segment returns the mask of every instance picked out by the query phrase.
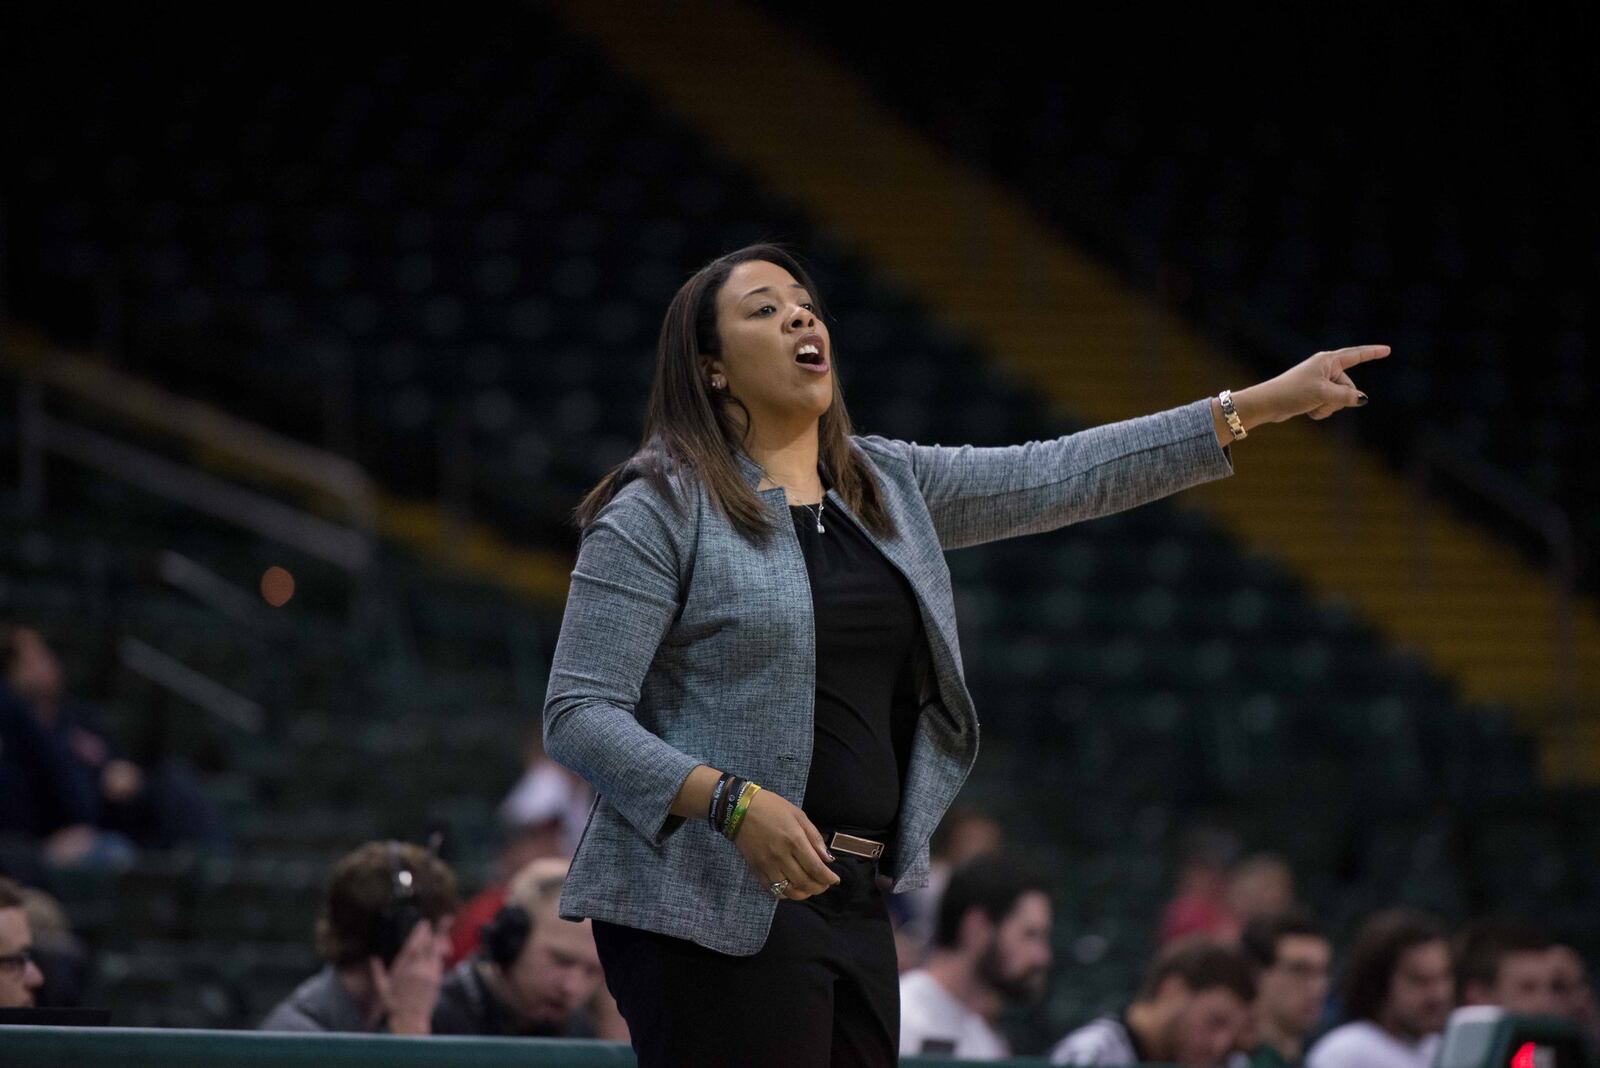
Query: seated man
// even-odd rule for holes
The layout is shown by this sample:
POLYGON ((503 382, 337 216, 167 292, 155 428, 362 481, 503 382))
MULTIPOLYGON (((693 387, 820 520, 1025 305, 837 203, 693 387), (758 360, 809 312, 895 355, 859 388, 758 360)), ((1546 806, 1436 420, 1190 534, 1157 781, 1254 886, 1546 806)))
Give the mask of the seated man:
POLYGON ((1010 1055, 1008 1042, 993 1026, 1007 1005, 1034 1003, 1046 988, 1051 962, 1051 910, 1048 887, 1043 877, 996 853, 973 857, 954 870, 940 899, 930 956, 925 966, 905 971, 900 978, 901 1020, 899 1051, 903 1054, 936 1053, 972 1060, 1000 1059, 1010 1055))
POLYGON ((21 888, 12 880, 0 876, 0 1008, 34 1008, 36 991, 45 980, 32 956, 32 938, 21 888))
POLYGON ((887 896, 892 920, 896 921, 897 949, 902 974, 923 964, 930 953, 938 917, 939 901, 954 871, 971 858, 979 855, 1004 853, 1004 831, 996 820, 980 810, 958 803, 948 810, 930 839, 929 880, 927 886, 887 896))
POLYGON ((1346 970, 1344 1008, 1349 1022, 1330 1031, 1309 1051, 1308 1068, 1431 1068, 1454 999, 1451 960, 1445 929, 1434 919, 1407 909, 1393 909, 1373 915, 1362 927, 1351 950, 1346 970))
POLYGON ((1319 1020, 1330 986, 1331 944, 1324 928, 1310 916, 1297 910, 1252 918, 1242 931, 1240 945, 1257 969, 1258 995, 1254 1008, 1255 1048, 1250 1055, 1240 1054, 1232 1063, 1253 1068, 1285 1068, 1303 1063, 1306 1039, 1319 1020))
POLYGON ((458 903, 454 872, 429 852, 408 842, 369 842, 342 858, 335 868, 316 928, 316 948, 327 964, 270 1012, 260 1025, 261 1030, 429 1034, 449 945, 450 928, 458 903))
POLYGON ((1558 1014, 1574 1022, 1591 1046, 1600 1047, 1600 1008, 1589 980, 1584 959, 1572 946, 1557 943, 1549 951, 1554 977, 1554 988, 1558 1014))
POLYGON ((475 955, 461 962, 445 978, 433 1016, 434 1034, 456 1034, 595 1038, 596 1026, 585 1010, 605 979, 594 942, 592 920, 568 921, 558 916, 559 898, 570 861, 559 858, 545 858, 531 862, 512 878, 507 890, 506 903, 483 930, 481 947, 475 955))
POLYGON ((1257 991, 1252 965, 1239 949, 1214 943, 1205 935, 1194 935, 1172 943, 1157 958, 1131 1004, 1119 1015, 1096 1019, 1061 1039, 1048 1056, 1052 1064, 1124 1066, 1155 1062, 1177 1064, 1190 1068, 1216 1068, 1238 1049, 1250 1022, 1250 1013, 1257 991))
POLYGON ((1550 938, 1532 926, 1509 918, 1482 918, 1466 924, 1455 937, 1454 948, 1458 1001, 1463 1005, 1496 1005, 1513 1014, 1560 1014, 1557 992, 1557 960, 1550 951, 1554 945, 1550 938))

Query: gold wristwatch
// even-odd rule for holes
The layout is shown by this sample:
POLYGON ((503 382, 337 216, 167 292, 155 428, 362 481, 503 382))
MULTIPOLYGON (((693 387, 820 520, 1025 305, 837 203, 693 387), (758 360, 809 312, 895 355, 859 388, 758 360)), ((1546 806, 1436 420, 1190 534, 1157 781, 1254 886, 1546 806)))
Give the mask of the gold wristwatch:
POLYGON ((1243 439, 1247 436, 1247 432, 1238 413, 1232 402, 1231 390, 1223 388, 1218 397, 1220 406, 1229 428, 1235 440, 1243 439))

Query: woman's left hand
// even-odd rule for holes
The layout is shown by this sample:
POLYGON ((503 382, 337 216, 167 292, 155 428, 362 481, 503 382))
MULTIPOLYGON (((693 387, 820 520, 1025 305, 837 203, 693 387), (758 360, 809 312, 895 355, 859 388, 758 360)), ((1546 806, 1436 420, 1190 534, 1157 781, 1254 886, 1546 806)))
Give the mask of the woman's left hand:
POLYGON ((1366 395, 1356 388, 1347 371, 1356 364, 1390 355, 1390 346, 1380 344, 1350 347, 1317 353, 1274 378, 1234 393, 1235 404, 1246 427, 1263 422, 1281 422, 1302 414, 1309 414, 1312 419, 1320 420, 1344 408, 1366 404, 1366 395))

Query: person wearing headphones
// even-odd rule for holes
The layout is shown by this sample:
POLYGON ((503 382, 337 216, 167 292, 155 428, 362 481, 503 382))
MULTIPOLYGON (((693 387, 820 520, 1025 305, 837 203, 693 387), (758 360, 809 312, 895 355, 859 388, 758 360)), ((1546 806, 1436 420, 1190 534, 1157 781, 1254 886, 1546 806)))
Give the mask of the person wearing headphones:
POLYGON ((559 858, 543 858, 527 864, 510 882, 505 903, 483 930, 479 952, 458 964, 444 980, 433 1015, 433 1034, 591 1038, 597 1035, 596 1025, 587 1010, 604 980, 590 921, 572 922, 556 915, 569 861, 559 858))
POLYGON ((432 850, 410 843, 391 840, 367 842, 345 856, 335 865, 315 929, 316 949, 326 964, 286 997, 259 1023, 259 1031, 354 1032, 427 1035, 439 991, 454 917, 459 905, 455 873, 432 850))

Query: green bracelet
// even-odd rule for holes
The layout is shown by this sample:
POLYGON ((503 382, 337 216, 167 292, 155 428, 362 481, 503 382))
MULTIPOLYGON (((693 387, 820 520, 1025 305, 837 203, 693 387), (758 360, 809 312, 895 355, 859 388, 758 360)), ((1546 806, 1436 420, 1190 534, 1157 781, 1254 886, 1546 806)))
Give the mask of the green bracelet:
POLYGON ((726 835, 730 840, 734 839, 755 793, 763 788, 758 785, 750 782, 745 789, 741 790, 739 798, 729 820, 729 824, 726 835))
POLYGON ((723 816, 720 830, 724 837, 731 837, 731 830, 738 801, 742 798, 752 784, 747 780, 736 779, 730 786, 723 802, 723 816))

